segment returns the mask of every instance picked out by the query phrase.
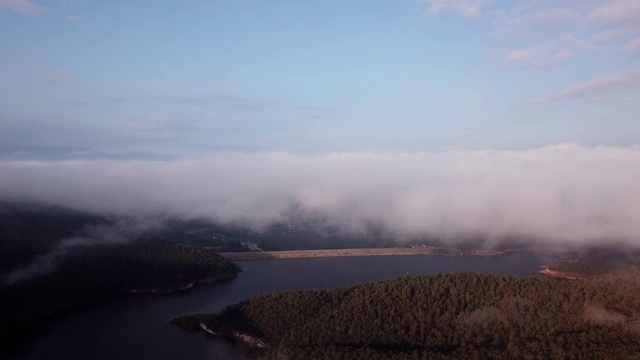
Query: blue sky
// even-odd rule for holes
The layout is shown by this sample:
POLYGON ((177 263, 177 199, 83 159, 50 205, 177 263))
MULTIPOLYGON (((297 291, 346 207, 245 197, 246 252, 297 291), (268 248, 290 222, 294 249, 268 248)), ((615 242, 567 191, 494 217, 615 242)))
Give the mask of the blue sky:
POLYGON ((387 1, 259 1, 245 0, 181 1, 0 0, 0 156, 43 159, 91 156, 168 157, 219 152, 285 152, 309 154, 355 151, 434 151, 446 149, 527 149, 574 142, 585 146, 629 146, 637 144, 640 131, 640 4, 637 0, 533 1, 451 0, 387 1))

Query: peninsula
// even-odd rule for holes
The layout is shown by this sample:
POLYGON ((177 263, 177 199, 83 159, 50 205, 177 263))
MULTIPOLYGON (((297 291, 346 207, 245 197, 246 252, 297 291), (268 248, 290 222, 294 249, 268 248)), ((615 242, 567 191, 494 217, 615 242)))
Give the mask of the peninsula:
POLYGON ((172 320, 172 324, 190 330, 230 339, 243 347, 251 347, 259 358, 276 359, 285 354, 287 358, 312 359, 437 359, 484 358, 503 359, 528 358, 636 358, 640 350, 637 327, 640 310, 640 288, 636 280, 640 270, 632 267, 578 281, 555 281, 547 279, 466 273, 440 274, 432 276, 410 276, 325 291, 296 290, 260 295, 228 307, 216 314, 201 314, 185 316, 172 320))

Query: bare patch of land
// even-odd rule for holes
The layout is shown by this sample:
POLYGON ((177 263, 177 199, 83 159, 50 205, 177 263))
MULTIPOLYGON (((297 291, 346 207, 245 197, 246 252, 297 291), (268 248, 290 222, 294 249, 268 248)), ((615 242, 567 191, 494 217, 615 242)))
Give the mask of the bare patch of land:
POLYGON ((455 256, 497 256, 509 254, 516 252, 523 251, 523 249, 493 250, 469 250, 465 251, 456 249, 451 249, 429 246, 423 247, 411 247, 377 248, 343 249, 307 250, 273 251, 249 252, 228 252, 219 254, 233 261, 272 259, 304 258, 327 257, 360 256, 380 256, 403 255, 432 255, 455 256))

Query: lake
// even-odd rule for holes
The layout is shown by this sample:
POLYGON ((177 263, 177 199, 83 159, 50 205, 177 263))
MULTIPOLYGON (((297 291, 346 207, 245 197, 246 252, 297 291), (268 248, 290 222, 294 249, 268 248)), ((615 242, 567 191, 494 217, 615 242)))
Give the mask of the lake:
POLYGON ((75 313, 59 319, 49 334, 41 338, 25 353, 16 359, 181 359, 199 360, 210 359, 236 359, 226 341, 195 332, 189 332, 168 324, 169 319, 188 314, 217 312, 225 306, 263 293, 296 289, 308 289, 317 290, 338 288, 360 283, 389 279, 401 276, 456 272, 470 272, 504 274, 519 276, 531 276, 548 260, 531 253, 524 252, 503 256, 453 257, 428 255, 349 257, 262 260, 239 262, 243 270, 235 279, 196 288, 184 293, 168 295, 135 295, 75 313))

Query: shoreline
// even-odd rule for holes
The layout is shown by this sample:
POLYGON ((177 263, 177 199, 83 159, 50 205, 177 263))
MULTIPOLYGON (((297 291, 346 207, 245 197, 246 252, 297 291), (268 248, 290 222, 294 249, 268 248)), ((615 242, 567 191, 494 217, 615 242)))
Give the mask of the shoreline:
POLYGON ((584 280, 588 277, 583 275, 578 274, 574 274, 557 271, 549 269, 549 266, 540 266, 542 270, 540 270, 535 273, 542 275, 552 278, 560 279, 573 280, 584 280))
POLYGON ((311 258, 330 257, 348 257, 377 256, 418 255, 460 256, 500 256, 507 255, 518 252, 526 251, 528 249, 484 250, 467 250, 451 249, 431 246, 421 247, 369 248, 353 249, 333 249, 311 250, 260 251, 258 252, 223 252, 218 254, 232 261, 245 261, 254 260, 277 259, 311 258))
MULTIPOLYGON (((414 247, 376 248, 342 249, 297 250, 269 251, 241 252, 223 252, 218 254, 232 261, 248 261, 257 260, 280 259, 323 258, 332 257, 358 257, 381 256, 412 256, 420 255, 443 256, 503 256, 526 251, 530 249, 522 248, 518 248, 502 250, 463 250, 430 246, 423 247, 414 247)), ((588 277, 583 275, 550 270, 549 265, 540 265, 540 270, 533 272, 536 274, 555 279, 578 280, 584 280, 588 277)))

